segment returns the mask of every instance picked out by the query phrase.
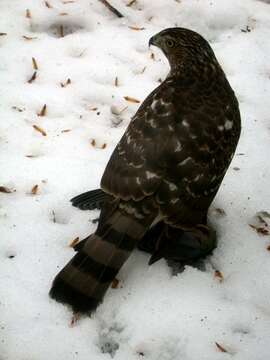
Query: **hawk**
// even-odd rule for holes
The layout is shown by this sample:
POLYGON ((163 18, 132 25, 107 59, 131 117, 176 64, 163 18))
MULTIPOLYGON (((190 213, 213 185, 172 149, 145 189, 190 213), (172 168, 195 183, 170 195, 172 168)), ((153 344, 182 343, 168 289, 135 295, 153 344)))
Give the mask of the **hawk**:
POLYGON ((211 229, 207 224, 207 211, 217 192, 234 154, 240 134, 241 124, 238 102, 230 85, 208 42, 196 32, 183 28, 169 28, 158 33, 149 40, 149 44, 159 47, 168 59, 170 66, 170 71, 167 77, 142 103, 112 154, 101 180, 101 189, 94 193, 103 199, 100 203, 101 211, 97 231, 76 246, 77 253, 55 278, 49 296, 60 302, 70 305, 75 312, 93 312, 101 302, 112 281, 133 250, 138 244, 147 247, 151 238, 153 243, 148 250, 152 253, 152 262, 161 257, 192 260, 208 253, 215 247, 215 237, 211 229))

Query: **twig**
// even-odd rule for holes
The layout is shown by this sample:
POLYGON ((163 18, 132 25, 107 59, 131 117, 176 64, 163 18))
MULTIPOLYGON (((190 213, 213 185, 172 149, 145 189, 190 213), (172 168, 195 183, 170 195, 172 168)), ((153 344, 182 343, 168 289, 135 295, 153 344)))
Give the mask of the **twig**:
POLYGON ((118 17, 120 18, 125 17, 115 8, 106 0, 100 0, 106 7, 118 17))

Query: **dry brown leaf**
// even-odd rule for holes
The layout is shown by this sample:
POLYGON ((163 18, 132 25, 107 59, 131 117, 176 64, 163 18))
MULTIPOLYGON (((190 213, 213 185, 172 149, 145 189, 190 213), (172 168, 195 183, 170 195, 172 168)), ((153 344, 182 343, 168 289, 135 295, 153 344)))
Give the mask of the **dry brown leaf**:
POLYGON ((90 107, 89 110, 94 111, 98 110, 98 108, 96 107, 90 107))
POLYGON ((270 235, 270 234, 269 230, 263 227, 259 227, 251 224, 248 225, 255 230, 256 230, 257 233, 261 235, 268 236, 266 235, 270 235))
POLYGON ((10 189, 4 186, 0 186, 0 192, 5 193, 11 193, 14 192, 10 189))
POLYGON ((36 195, 38 191, 38 185, 37 184, 33 186, 31 190, 31 194, 34 195, 36 195))
POLYGON ((224 347, 219 344, 220 343, 215 342, 216 345, 219 351, 226 353, 228 353, 228 352, 224 347))
POLYGON ((216 277, 221 283, 224 279, 222 272, 218 271, 220 270, 215 270, 214 277, 215 275, 215 279, 216 277))
POLYGON ((47 136, 47 134, 44 129, 43 129, 40 127, 36 125, 33 125, 33 127, 36 131, 40 132, 43 136, 47 136))
POLYGON ((59 12, 59 16, 65 16, 70 15, 68 13, 64 12, 60 13, 59 12))
POLYGON ((66 133, 71 131, 71 129, 65 129, 60 131, 62 132, 60 133, 66 133))
POLYGON ((38 70, 38 67, 36 59, 33 57, 32 58, 32 63, 34 70, 38 70))
POLYGON ((28 41, 30 41, 36 39, 37 39, 37 37, 33 37, 25 36, 25 35, 21 37, 28 41))
POLYGON ((7 34, 8 33, 0 32, 0 36, 6 36, 7 34))
POLYGON ((267 250, 270 251, 270 244, 268 247, 267 245, 267 250))
POLYGON ((140 100, 137 99, 129 96, 124 96, 124 99, 129 102, 134 103, 140 103, 140 100))
POLYGON ((59 35, 60 37, 64 37, 64 29, 63 25, 60 25, 59 28, 59 35))
POLYGON ((37 115, 41 117, 42 117, 46 116, 47 109, 47 105, 45 104, 44 104, 41 110, 37 115))
POLYGON ((145 28, 143 27, 131 26, 127 26, 131 29, 137 31, 145 30, 145 28))
POLYGON ((91 144, 94 148, 96 146, 96 142, 95 139, 93 139, 91 140, 91 144))
POLYGON ((225 216, 226 214, 225 210, 221 208, 215 208, 216 213, 221 216, 225 216))
POLYGON ((37 71, 35 71, 31 77, 27 82, 30 84, 34 81, 35 81, 37 75, 37 71))
POLYGON ((155 60, 155 56, 153 52, 151 52, 150 58, 153 60, 155 60))
POLYGON ((30 18, 28 19, 32 18, 32 17, 31 13, 29 9, 26 9, 26 16, 25 14, 26 18, 30 18))
POLYGON ((79 237, 76 237, 76 238, 72 240, 69 244, 70 245, 68 246, 73 248, 79 241, 79 237))
POLYGON ((115 78, 114 85, 117 87, 119 84, 117 75, 115 78))
POLYGON ((53 8, 53 7, 48 1, 44 1, 46 7, 49 8, 53 8))
POLYGON ((118 288, 119 282, 120 281, 116 278, 114 278, 111 285, 111 288, 115 289, 118 288))
POLYGON ((63 86, 63 88, 70 84, 71 84, 71 80, 69 77, 64 83, 61 82, 60 84, 62 88, 63 86))
POLYGON ((73 0, 66 0, 61 2, 64 4, 76 3, 75 2, 74 0, 73 0))
POLYGON ((132 0, 125 6, 130 7, 138 0, 132 0))
POLYGON ((101 147, 101 149, 105 149, 107 145, 108 144, 104 143, 103 144, 101 147))

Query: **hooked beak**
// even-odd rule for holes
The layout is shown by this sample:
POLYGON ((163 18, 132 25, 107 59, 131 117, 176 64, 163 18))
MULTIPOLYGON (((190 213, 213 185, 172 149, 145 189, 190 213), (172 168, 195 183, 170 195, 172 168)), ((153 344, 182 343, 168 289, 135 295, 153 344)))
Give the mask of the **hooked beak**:
POLYGON ((152 45, 158 46, 157 45, 155 41, 155 36, 152 36, 149 40, 149 44, 148 42, 149 47, 152 45))

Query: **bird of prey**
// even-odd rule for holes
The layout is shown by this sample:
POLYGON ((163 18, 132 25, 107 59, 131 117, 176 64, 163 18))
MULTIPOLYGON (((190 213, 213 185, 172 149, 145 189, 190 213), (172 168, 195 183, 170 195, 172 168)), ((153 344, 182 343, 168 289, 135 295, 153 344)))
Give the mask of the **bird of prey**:
POLYGON ((151 37, 148 44, 159 47, 168 59, 170 66, 170 71, 167 77, 142 103, 112 154, 101 179, 102 192, 98 190, 97 194, 105 194, 105 201, 100 201, 101 211, 97 230, 77 246, 77 253, 57 275, 50 291, 50 296, 60 302, 70 305, 75 312, 93 312, 102 301, 105 294, 112 281, 135 247, 154 237, 154 248, 150 249, 153 259, 163 257, 191 260, 210 252, 215 246, 213 232, 207 224, 207 212, 219 188, 234 154, 241 131, 241 123, 238 102, 230 85, 208 42, 199 34, 191 30, 183 28, 168 28, 151 37))

